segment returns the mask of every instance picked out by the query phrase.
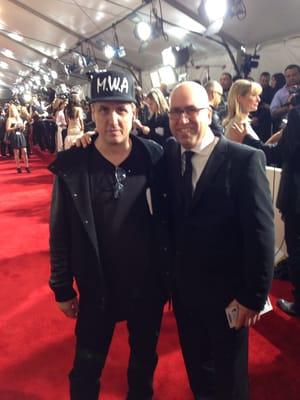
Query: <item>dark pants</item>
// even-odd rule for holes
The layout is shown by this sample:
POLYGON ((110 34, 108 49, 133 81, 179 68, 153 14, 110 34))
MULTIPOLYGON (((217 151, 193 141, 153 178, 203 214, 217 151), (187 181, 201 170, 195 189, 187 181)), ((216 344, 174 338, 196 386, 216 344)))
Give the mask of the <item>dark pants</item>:
MULTIPOLYGON (((116 321, 109 312, 104 313, 96 309, 93 305, 85 304, 81 304, 76 329, 76 335, 77 339, 75 357, 73 367, 70 373, 70 395, 71 400, 97 400, 100 389, 100 378, 109 349, 115 327, 116 321)), ((127 398, 129 400, 151 400, 153 393, 153 376, 157 361, 156 347, 161 323, 163 308, 162 302, 152 300, 152 302, 144 302, 140 300, 132 306, 127 317, 127 325, 129 336, 130 356, 127 373, 129 388, 127 398)))
POLYGON ((248 373, 248 329, 244 328, 237 331, 229 328, 224 309, 219 310, 215 307, 207 305, 200 309, 189 309, 182 303, 178 295, 175 295, 173 302, 181 347, 190 385, 196 399, 201 399, 203 395, 208 398, 219 400, 249 400, 248 373))
POLYGON ((300 214, 284 214, 285 237, 289 259, 288 258, 289 273, 291 282, 293 285, 294 289, 293 293, 295 298, 296 307, 300 309, 300 214))

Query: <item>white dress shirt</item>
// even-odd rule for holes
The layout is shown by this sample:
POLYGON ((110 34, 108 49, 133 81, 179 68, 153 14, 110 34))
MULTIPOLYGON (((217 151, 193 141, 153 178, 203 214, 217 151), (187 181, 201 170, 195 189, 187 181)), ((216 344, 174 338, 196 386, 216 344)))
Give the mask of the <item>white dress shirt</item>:
MULTIPOLYGON (((219 138, 214 135, 210 129, 208 129, 202 140, 193 148, 189 150, 195 153, 192 158, 192 162, 193 170, 192 178, 193 190, 195 190, 196 185, 200 177, 211 154, 215 146, 219 142, 219 138)), ((182 175, 184 173, 185 167, 185 159, 184 152, 188 150, 181 146, 182 175)))

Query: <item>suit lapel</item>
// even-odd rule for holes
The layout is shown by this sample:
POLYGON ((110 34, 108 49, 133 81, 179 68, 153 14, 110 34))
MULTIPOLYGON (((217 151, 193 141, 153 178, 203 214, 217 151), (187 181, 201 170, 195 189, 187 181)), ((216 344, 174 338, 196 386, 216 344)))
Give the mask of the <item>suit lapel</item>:
POLYGON ((221 166, 224 161, 226 156, 227 146, 227 140, 221 137, 219 141, 213 150, 198 181, 196 187, 194 194, 192 203, 192 207, 198 202, 202 195, 205 191, 208 184, 213 178, 221 166))

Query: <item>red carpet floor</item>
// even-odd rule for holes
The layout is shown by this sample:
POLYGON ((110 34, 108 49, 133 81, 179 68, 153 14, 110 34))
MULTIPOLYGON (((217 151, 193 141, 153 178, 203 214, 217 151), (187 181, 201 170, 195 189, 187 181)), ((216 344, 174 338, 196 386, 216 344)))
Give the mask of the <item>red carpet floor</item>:
MULTIPOLYGON (((47 285, 49 264, 48 249, 48 216, 52 177, 46 169, 48 158, 39 154, 31 157, 32 174, 16 174, 13 160, 0 159, 0 203, 1 225, 0 268, 0 400, 67 400, 67 374, 72 361, 74 322, 64 317, 57 309, 52 294, 47 285)), ((250 374, 252 394, 251 400, 300 400, 300 320, 286 316, 279 310, 275 308, 251 331, 250 346, 250 374)), ((155 400, 192 400, 178 344, 175 325, 172 313, 166 310, 159 345, 159 363, 155 378, 155 400)), ((128 354, 125 324, 120 324, 116 331, 102 381, 103 385, 103 400, 120 400, 125 398, 126 388, 126 365, 128 354)), ((277 297, 285 296, 289 297, 290 285, 285 282, 274 281, 271 298, 273 303, 277 297)))

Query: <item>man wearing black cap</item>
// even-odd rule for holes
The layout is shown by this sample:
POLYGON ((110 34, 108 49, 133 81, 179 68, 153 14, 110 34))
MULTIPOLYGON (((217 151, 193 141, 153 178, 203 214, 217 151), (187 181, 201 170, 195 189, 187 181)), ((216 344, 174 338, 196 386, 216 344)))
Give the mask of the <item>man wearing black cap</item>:
POLYGON ((53 191, 50 228, 51 271, 50 284, 59 307, 68 317, 77 318, 76 329, 76 349, 73 368, 70 374, 70 399, 75 400, 98 400, 101 373, 104 366, 116 322, 126 319, 129 334, 130 354, 128 369, 128 389, 127 400, 152 400, 152 380, 157 361, 156 347, 165 297, 162 281, 163 270, 167 265, 168 248, 166 238, 164 212, 167 208, 167 197, 163 190, 162 148, 154 142, 129 135, 135 115, 135 94, 132 76, 118 71, 103 71, 93 76, 91 84, 92 114, 98 135, 92 146, 86 149, 76 148, 60 153, 49 169, 56 175, 53 191), (73 286, 74 279, 80 296, 78 304, 76 291, 73 286))

